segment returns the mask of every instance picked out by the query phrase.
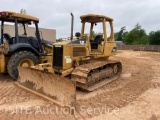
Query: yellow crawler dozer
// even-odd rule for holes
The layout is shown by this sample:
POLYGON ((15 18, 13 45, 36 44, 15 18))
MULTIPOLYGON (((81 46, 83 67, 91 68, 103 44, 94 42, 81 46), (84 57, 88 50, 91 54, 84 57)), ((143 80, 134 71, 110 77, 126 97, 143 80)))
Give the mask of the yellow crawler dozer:
POLYGON ((72 18, 71 36, 69 41, 63 42, 58 42, 53 44, 53 54, 52 63, 39 64, 31 68, 27 68, 19 67, 19 79, 16 84, 20 87, 31 92, 56 103, 62 106, 75 106, 76 98, 76 87, 81 89, 85 91, 92 91, 114 80, 118 79, 121 73, 122 69, 121 62, 109 60, 109 57, 115 54, 116 50, 116 45, 114 40, 113 19, 102 15, 98 15, 90 14, 80 16, 81 21, 82 25, 81 33, 76 33, 75 37, 73 37, 73 13, 72 18), (97 35, 93 39, 93 32, 95 27, 99 25, 103 26, 101 27, 102 33, 97 35), (90 26, 89 31, 89 35, 85 34, 87 27, 84 27, 88 24, 90 26), (110 33, 107 34, 107 30, 110 30, 110 33))

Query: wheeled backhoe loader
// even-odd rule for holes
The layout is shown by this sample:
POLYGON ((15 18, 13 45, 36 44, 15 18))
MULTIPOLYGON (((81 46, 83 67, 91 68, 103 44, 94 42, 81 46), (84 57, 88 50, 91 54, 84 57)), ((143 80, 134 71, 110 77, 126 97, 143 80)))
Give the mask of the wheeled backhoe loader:
POLYGON ((81 21, 82 25, 81 33, 76 33, 76 37, 73 37, 73 13, 72 18, 71 36, 69 42, 59 42, 53 44, 53 52, 52 63, 39 64, 31 68, 27 68, 19 67, 19 79, 16 84, 17 86, 26 90, 58 104, 58 105, 71 107, 75 106, 76 100, 76 87, 86 91, 92 91, 114 80, 118 79, 121 73, 122 69, 121 62, 109 60, 109 57, 115 54, 116 50, 116 45, 114 41, 113 19, 102 15, 98 15, 90 14, 80 16, 81 21), (102 25, 102 29, 103 33, 99 34, 93 39, 92 35, 94 28, 97 24, 102 25), (89 35, 85 34, 85 27, 86 23, 90 25, 89 35), (108 36, 106 27, 110 29, 110 35, 108 36), (109 23, 108 26, 106 26, 106 23, 109 23))
MULTIPOLYGON (((8 72, 11 77, 15 80, 18 78, 18 71, 17 66, 29 67, 41 63, 47 62, 51 62, 52 48, 52 46, 53 42, 51 42, 44 40, 40 38, 40 32, 38 27, 39 19, 35 17, 32 16, 19 13, 12 12, 6 11, 2 11, 4 12, 0 12, 1 30, 0 37, 1 35, 0 42, 0 73, 6 73, 8 72), (10 35, 8 31, 7 32, 4 26, 6 22, 7 23, 13 24, 15 30, 11 32, 15 33, 14 37, 10 35), (27 27, 25 27, 30 25, 34 25, 35 26, 35 36, 29 36, 27 34, 27 27), (21 30, 20 27, 24 29, 21 30)), ((33 35, 34 35, 34 33, 32 33, 33 35)))

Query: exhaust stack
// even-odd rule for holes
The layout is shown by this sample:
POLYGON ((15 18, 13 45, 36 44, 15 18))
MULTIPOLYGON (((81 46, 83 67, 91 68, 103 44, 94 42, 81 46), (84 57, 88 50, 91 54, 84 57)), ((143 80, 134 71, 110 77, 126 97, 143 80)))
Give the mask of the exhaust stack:
POLYGON ((73 32, 74 20, 74 16, 71 12, 71 18, 72 16, 71 21, 71 42, 73 39, 73 32))

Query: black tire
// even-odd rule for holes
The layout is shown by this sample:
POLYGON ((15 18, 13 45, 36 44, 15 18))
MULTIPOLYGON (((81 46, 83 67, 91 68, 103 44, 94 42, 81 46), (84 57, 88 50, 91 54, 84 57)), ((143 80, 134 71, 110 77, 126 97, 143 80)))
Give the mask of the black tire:
POLYGON ((18 52, 12 55, 9 61, 8 60, 7 70, 10 76, 15 80, 19 79, 18 78, 18 69, 17 68, 21 62, 22 61, 25 59, 27 59, 31 60, 34 64, 35 65, 39 64, 39 61, 35 54, 31 53, 33 52, 25 51, 21 51, 19 52, 18 52))

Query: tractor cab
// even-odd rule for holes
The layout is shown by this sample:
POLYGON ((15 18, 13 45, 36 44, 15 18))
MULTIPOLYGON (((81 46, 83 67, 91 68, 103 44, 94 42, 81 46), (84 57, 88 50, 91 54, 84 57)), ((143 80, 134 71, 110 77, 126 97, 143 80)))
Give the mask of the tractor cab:
POLYGON ((0 13, 0 21, 1 25, 0 30, 0 73, 4 73, 8 72, 11 77, 15 80, 17 80, 18 76, 18 71, 17 67, 20 66, 26 67, 33 66, 39 63, 43 63, 47 61, 50 61, 51 57, 52 46, 48 46, 53 44, 49 42, 40 38, 40 34, 38 26, 39 20, 38 18, 32 16, 19 13, 4 11, 0 13), (30 29, 26 26, 31 26, 35 29, 30 29), (7 25, 7 24, 12 25, 12 27, 7 25))
POLYGON ((94 54, 105 55, 109 54, 109 53, 111 47, 116 46, 114 40, 113 23, 113 19, 106 16, 101 15, 87 14, 88 15, 84 15, 80 16, 81 22, 82 22, 81 37, 86 36, 85 32, 89 32, 88 39, 87 41, 86 39, 86 44, 89 49, 90 53, 90 54, 94 54), (109 49, 104 49, 106 48, 104 47, 108 47, 109 49))
POLYGON ((9 47, 9 51, 6 53, 11 54, 16 50, 21 48, 24 49, 24 48, 31 49, 38 54, 38 53, 42 53, 43 51, 41 44, 41 41, 38 27, 39 19, 35 17, 32 16, 19 13, 5 11, 1 12, 0 12, 1 30, 0 36, 1 36, 0 40, 0 44, 8 43, 9 47), (27 27, 25 27, 30 25, 35 26, 35 31, 29 34, 32 34, 32 36, 28 36, 27 29, 27 27), (13 31, 6 29, 5 24, 8 23, 14 26, 14 30, 13 31))

